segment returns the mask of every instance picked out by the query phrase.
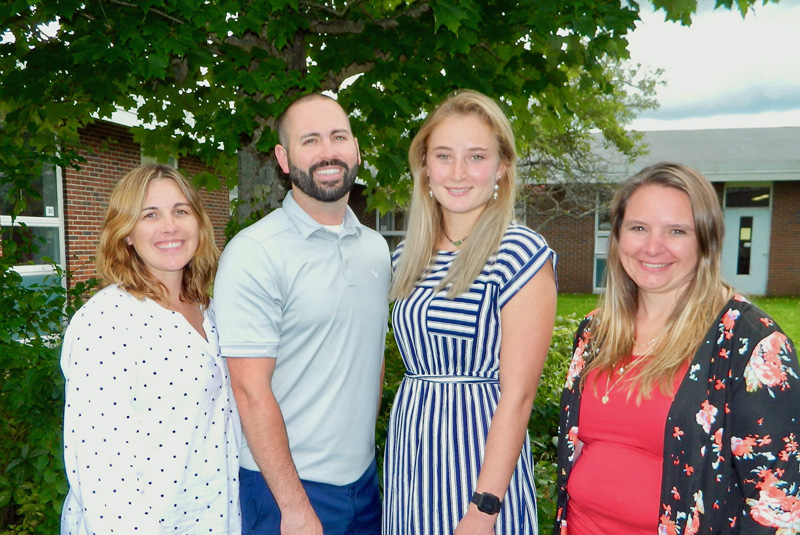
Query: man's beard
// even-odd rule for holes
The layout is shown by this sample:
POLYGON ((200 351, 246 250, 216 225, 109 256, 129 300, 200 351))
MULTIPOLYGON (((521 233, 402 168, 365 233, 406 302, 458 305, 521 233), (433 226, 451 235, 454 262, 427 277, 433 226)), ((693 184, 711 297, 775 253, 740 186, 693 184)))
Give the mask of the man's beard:
POLYGON ((316 200, 323 202, 334 202, 340 200, 351 190, 357 176, 359 167, 357 163, 352 169, 347 164, 340 160, 328 160, 317 163, 311 166, 307 172, 300 169, 289 162, 289 177, 292 183, 308 196, 316 200), (328 166, 338 166, 344 168, 344 174, 343 179, 330 185, 316 182, 313 178, 313 172, 319 168, 328 166))

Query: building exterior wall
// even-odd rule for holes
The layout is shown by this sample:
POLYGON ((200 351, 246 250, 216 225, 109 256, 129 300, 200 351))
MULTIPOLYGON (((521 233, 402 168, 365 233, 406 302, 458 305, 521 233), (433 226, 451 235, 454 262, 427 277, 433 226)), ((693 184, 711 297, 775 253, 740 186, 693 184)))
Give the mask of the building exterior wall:
MULTIPOLYGON (((215 235, 215 242, 221 251, 226 243, 225 234, 225 228, 230 218, 230 195, 224 179, 220 179, 220 188, 212 191, 202 188, 199 190, 204 206, 211 221, 214 227, 215 235)), ((210 170, 198 159, 190 157, 180 158, 179 167, 186 170, 191 174, 210 170)))
MULTIPOLYGON (((141 151, 127 127, 105 122, 98 121, 81 130, 81 139, 88 148, 81 154, 85 159, 79 169, 65 168, 62 173, 65 234, 66 267, 71 273, 70 284, 95 277, 94 258, 109 197, 114 184, 125 174, 142 163, 141 151)), ((201 196, 214 226, 217 244, 221 248, 224 243, 224 231, 229 211, 228 190, 224 187, 214 191, 201 190, 201 196)), ((180 166, 192 171, 199 171, 204 167, 193 159, 184 159, 179 162, 180 166)))
POLYGON ((350 194, 348 201, 348 206, 351 208, 361 224, 374 229, 376 221, 376 216, 374 211, 367 211, 367 205, 364 186, 360 184, 355 184, 350 194))
POLYGON ((585 217, 578 219, 566 216, 562 216, 552 220, 542 227, 541 220, 537 215, 535 206, 528 206, 528 210, 524 219, 526 225, 540 233, 546 240, 548 244, 558 255, 557 269, 558 285, 559 292, 566 293, 593 293, 594 250, 595 222, 594 217, 585 217))
POLYGON ((769 271, 767 285, 767 291, 768 295, 785 296, 800 296, 800 182, 775 182, 773 188, 773 204, 771 220, 771 229, 769 263, 769 271))

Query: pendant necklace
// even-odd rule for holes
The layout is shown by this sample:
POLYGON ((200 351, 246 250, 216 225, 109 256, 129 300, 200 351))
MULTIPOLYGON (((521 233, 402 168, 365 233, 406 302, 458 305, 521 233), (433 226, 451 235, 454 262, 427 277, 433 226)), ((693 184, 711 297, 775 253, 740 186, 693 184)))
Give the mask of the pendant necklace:
POLYGON ((605 393, 601 399, 602 403, 606 405, 609 400, 609 394, 617 384, 621 381, 625 374, 636 366, 652 353, 652 351, 655 345, 660 338, 664 331, 662 330, 655 338, 643 344, 637 343, 634 336, 632 340, 635 347, 646 347, 648 348, 643 354, 638 356, 629 364, 620 368, 620 374, 614 382, 610 384, 611 376, 613 375, 613 371, 609 372, 607 377, 605 393))
POLYGON ((607 377, 605 394, 602 396, 601 400, 603 404, 607 404, 611 390, 615 387, 628 371, 632 369, 641 362, 644 358, 651 353, 648 351, 638 357, 628 365, 621 368, 619 377, 611 384, 609 384, 613 371, 609 373, 607 377))
POLYGON ((468 236, 465 237, 459 240, 453 240, 449 237, 444 229, 443 224, 442 227, 442 232, 444 236, 452 245, 456 247, 460 247, 463 243, 468 237, 468 236))

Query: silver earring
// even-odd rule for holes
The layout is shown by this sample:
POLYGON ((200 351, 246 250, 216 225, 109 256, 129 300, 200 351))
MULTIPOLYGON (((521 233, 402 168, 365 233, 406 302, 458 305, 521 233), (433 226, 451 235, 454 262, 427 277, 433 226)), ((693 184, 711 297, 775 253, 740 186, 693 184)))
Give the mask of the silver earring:
POLYGON ((429 197, 431 198, 435 197, 434 196, 430 187, 429 185, 429 197))
POLYGON ((493 199, 496 200, 497 200, 498 196, 498 192, 499 186, 497 183, 495 183, 494 188, 493 199))

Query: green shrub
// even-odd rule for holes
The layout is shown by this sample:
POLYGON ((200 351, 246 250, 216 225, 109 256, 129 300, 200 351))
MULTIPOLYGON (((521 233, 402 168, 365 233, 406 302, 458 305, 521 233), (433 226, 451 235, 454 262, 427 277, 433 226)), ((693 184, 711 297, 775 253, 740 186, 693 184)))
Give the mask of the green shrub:
POLYGON ((560 410, 560 399, 572 352, 572 339, 580 320, 576 315, 557 316, 549 352, 541 377, 536 398, 528 426, 535 463, 534 471, 537 495, 538 514, 540 533, 546 533, 551 529, 555 516, 555 500, 557 460, 557 445, 556 441, 560 410))
POLYGON ((20 275, 10 269, 15 257, 4 244, 4 254, 0 259, 0 368, 2 375, 0 390, 0 434, 3 438, 0 454, 0 535, 57 533, 61 508, 67 489, 62 450, 63 378, 59 368, 59 353, 62 330, 67 319, 81 303, 79 296, 90 289, 93 284, 80 284, 69 292, 60 284, 64 274, 56 268, 56 274, 40 285, 26 287, 20 275), (68 306, 67 301, 72 298, 74 302, 68 306))

